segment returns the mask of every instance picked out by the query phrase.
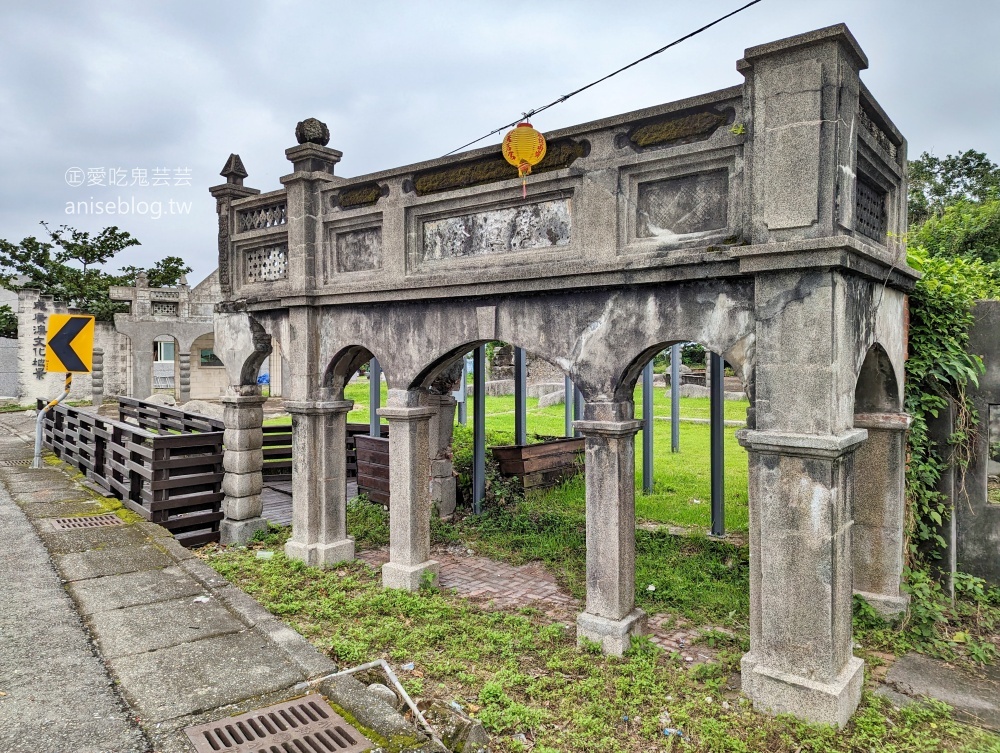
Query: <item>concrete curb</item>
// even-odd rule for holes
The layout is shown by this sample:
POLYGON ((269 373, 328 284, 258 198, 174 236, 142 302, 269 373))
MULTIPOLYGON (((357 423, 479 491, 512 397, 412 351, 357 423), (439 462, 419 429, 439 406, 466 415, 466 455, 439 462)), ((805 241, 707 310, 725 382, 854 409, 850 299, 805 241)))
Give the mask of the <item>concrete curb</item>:
POLYGON ((336 664, 324 656, 303 637, 275 617, 251 597, 230 583, 210 567, 202 562, 172 538, 167 538, 156 542, 165 546, 178 565, 203 586, 210 594, 233 612, 252 630, 260 634, 272 643, 303 671, 309 680, 336 672, 338 668, 336 664))

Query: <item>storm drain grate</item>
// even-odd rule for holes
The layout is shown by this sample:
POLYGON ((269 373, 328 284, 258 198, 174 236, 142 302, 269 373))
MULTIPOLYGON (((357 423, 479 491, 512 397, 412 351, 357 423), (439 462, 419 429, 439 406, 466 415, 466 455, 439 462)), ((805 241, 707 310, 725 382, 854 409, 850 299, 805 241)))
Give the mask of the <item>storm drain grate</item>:
POLYGON ((52 523, 55 530, 65 531, 122 525, 123 521, 115 515, 110 513, 92 516, 85 516, 53 519, 52 523))
POLYGON ((185 731, 198 753, 360 753, 371 749, 374 745, 333 710, 319 694, 310 694, 301 698, 212 723, 188 727, 185 731))
POLYGON ((0 460, 0 467, 8 467, 29 466, 33 463, 31 459, 25 459, 21 460, 19 459, 17 460, 0 460))

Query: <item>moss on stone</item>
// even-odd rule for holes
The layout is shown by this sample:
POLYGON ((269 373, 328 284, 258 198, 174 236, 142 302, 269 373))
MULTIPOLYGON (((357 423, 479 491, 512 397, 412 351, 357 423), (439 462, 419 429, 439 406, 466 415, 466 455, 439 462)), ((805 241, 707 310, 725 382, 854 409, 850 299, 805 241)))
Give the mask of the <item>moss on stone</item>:
POLYGON ((674 115, 647 122, 633 129, 629 135, 629 140, 639 148, 686 143, 707 138, 718 128, 729 120, 727 114, 708 110, 678 116, 674 115))
POLYGON ((351 209, 361 207, 375 205, 382 196, 382 188, 376 183, 370 183, 358 186, 342 191, 338 196, 338 205, 343 209, 351 209))
MULTIPOLYGON (((518 171, 503 158, 498 148, 497 154, 478 159, 416 174, 414 178, 414 187, 419 196, 451 190, 471 187, 488 183, 518 178, 518 171)), ((586 156, 589 152, 589 143, 585 141, 575 141, 571 139, 561 139, 548 144, 545 158, 531 170, 536 173, 565 168, 578 158, 586 156)))
POLYGON ((331 707, 351 725, 377 746, 377 750, 383 753, 409 753, 420 749, 423 743, 418 737, 406 735, 393 735, 387 738, 372 729, 360 724, 356 718, 343 707, 326 697, 327 701, 331 707))

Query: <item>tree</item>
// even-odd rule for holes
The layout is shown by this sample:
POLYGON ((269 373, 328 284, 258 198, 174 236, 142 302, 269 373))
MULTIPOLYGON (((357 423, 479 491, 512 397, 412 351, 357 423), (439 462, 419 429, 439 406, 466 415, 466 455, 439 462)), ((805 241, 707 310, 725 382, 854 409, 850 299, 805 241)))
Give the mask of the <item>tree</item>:
POLYGON ((933 256, 958 256, 970 259, 979 259, 987 263, 1000 261, 1000 199, 990 199, 980 202, 962 200, 945 207, 940 214, 931 216, 912 230, 908 238, 909 244, 923 247, 933 256))
POLYGON ((982 202, 1000 196, 1000 168, 982 152, 968 150, 958 155, 947 155, 943 160, 925 152, 917 159, 908 162, 909 193, 908 198, 908 210, 910 225, 918 225, 930 217, 942 214, 946 208, 960 201, 982 202))
MULTIPOLYGON (((128 306, 110 301, 108 290, 111 285, 133 285, 136 275, 144 268, 127 266, 117 275, 106 273, 101 267, 123 250, 141 244, 134 237, 114 226, 108 227, 93 235, 64 225, 54 230, 42 221, 49 240, 41 240, 31 235, 16 245, 0 238, 0 286, 13 290, 33 288, 93 315, 100 320, 112 320, 114 313, 126 311, 128 306)), ((166 256, 147 271, 151 285, 176 285, 181 275, 191 271, 178 256, 166 256)))
POLYGON ((17 318, 16 314, 9 305, 0 305, 0 337, 7 338, 17 338, 17 318))
POLYGON ((181 278, 192 271, 191 267, 187 266, 182 258, 175 256, 166 256, 147 269, 142 267, 128 266, 121 268, 121 277, 127 281, 120 284, 133 284, 139 273, 144 272, 151 287, 164 287, 177 285, 181 278))

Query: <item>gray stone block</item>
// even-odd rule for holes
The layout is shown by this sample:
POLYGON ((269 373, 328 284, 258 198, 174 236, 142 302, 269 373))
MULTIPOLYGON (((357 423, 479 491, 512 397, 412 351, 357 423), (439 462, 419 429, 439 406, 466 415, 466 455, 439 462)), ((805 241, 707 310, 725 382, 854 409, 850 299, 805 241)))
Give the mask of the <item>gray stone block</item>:
POLYGON ((173 560, 159 548, 152 544, 147 544, 139 547, 125 547, 86 551, 54 556, 53 560, 66 581, 75 581, 110 575, 116 575, 146 570, 162 569, 174 564, 173 560))
POLYGON ((632 635, 641 635, 645 632, 647 616, 643 610, 636 608, 623 619, 615 620, 584 612, 579 614, 577 618, 577 639, 580 644, 584 639, 600 644, 603 652, 610 655, 620 656, 630 647, 630 639, 632 635))
POLYGON ((486 382, 486 394, 493 397, 510 395, 514 395, 515 385, 513 379, 503 379, 501 380, 492 380, 486 382))
POLYGON ((527 392, 528 397, 539 398, 551 393, 562 391, 564 392, 564 384, 561 380, 560 382, 544 382, 529 384, 527 392))
POLYGON ((263 452, 261 449, 251 450, 231 450, 227 447, 224 457, 223 465, 227 475, 240 474, 251 474, 260 472, 263 465, 263 452))
POLYGON ((391 562, 385 563, 382 567, 382 581, 384 587, 412 591, 418 591, 430 574, 430 585, 438 585, 439 562, 433 560, 429 560, 415 565, 407 565, 391 562))
POLYGON ((227 520, 234 521, 246 520, 261 517, 263 510, 263 503, 261 493, 263 489, 263 484, 260 474, 241 476, 228 476, 223 480, 222 491, 227 494, 223 502, 223 511, 227 520), (245 491, 247 494, 238 494, 245 491))
POLYGON ((139 529, 130 525, 123 525, 112 527, 62 531, 54 530, 50 521, 42 521, 39 526, 39 532, 51 554, 66 554, 74 552, 82 552, 99 547, 104 548, 139 546, 147 541, 146 535, 139 529))
POLYGON ((123 694, 146 723, 154 723, 223 706, 290 687, 305 679, 305 674, 289 659, 275 649, 274 644, 258 633, 246 631, 201 640, 145 653, 124 655, 109 660, 108 664, 119 679, 123 694))
POLYGON ((748 654, 742 661, 743 692, 752 699, 755 709, 772 714, 790 714, 816 724, 831 724, 842 727, 847 723, 860 701, 864 674, 864 663, 860 658, 852 657, 842 672, 831 682, 825 683, 761 666, 748 654))
POLYGON ((90 615, 90 623, 99 643, 102 656, 107 659, 162 649, 220 635, 240 632, 246 627, 231 615, 229 611, 214 601, 194 601, 199 597, 186 596, 176 599, 129 606, 119 609, 101 611, 90 615))
POLYGON ((555 391, 545 393, 539 397, 537 407, 540 408, 546 408, 555 405, 565 403, 565 389, 560 389, 555 391))
POLYGON ((224 441, 226 452, 232 451, 236 452, 260 450, 263 442, 263 432, 262 428, 253 428, 251 429, 226 429, 224 433, 224 441))
POLYGON ((247 544, 257 532, 267 530, 268 522, 265 518, 258 517, 241 520, 224 519, 220 524, 220 541, 223 545, 240 544, 247 544))
POLYGON ((185 597, 192 597, 202 592, 202 586, 176 565, 162 569, 148 570, 96 579, 73 582, 67 586, 80 611, 84 615, 138 605, 185 597))

